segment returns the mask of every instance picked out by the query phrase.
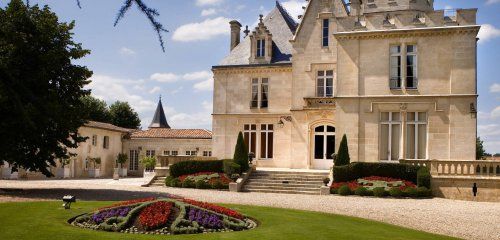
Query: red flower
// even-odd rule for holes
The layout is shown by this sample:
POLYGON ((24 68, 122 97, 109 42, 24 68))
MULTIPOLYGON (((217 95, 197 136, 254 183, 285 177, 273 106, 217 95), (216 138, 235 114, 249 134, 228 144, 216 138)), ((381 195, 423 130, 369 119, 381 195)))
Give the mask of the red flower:
POLYGON ((207 209, 217 213, 229 216, 240 220, 244 218, 243 215, 236 211, 223 207, 203 202, 201 202, 189 199, 182 199, 182 201, 188 204, 190 204, 198 207, 207 209))
POLYGON ((173 206, 173 202, 166 202, 160 201, 162 202, 156 202, 148 206, 142 210, 139 216, 139 220, 141 225, 147 230, 154 229, 162 226, 166 224, 168 220, 173 206))
POLYGON ((114 204, 106 207, 99 208, 99 210, 101 210, 105 209, 118 207, 123 206, 131 205, 139 203, 147 202, 156 200, 156 198, 155 197, 151 197, 149 198, 145 198, 132 200, 120 202, 114 204))

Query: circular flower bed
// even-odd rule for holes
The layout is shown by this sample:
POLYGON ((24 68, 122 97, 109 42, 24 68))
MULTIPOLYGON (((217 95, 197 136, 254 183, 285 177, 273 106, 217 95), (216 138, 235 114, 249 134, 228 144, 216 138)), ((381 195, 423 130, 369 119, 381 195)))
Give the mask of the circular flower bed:
POLYGON ((187 234, 212 232, 239 231, 255 228, 257 223, 240 213, 231 209, 211 204, 188 199, 176 198, 147 198, 122 202, 106 207, 97 210, 74 218, 69 221, 74 226, 96 230, 127 233, 156 234, 187 234))

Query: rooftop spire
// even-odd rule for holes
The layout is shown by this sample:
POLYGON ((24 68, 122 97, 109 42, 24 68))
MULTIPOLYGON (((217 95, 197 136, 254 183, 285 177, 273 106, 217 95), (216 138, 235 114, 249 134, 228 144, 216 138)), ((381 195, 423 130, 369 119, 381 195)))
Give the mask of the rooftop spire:
POLYGON ((161 100, 161 95, 160 95, 158 104, 152 121, 150 125, 149 124, 149 128, 170 128, 170 127, 167 121, 163 108, 161 100))

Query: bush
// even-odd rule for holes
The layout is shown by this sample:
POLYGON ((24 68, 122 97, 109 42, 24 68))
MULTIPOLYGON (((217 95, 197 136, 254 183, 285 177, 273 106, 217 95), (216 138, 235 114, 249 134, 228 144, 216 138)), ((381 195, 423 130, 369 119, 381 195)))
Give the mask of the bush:
POLYGON ((166 176, 165 183, 166 186, 170 186, 171 185, 171 181, 175 178, 171 176, 168 176, 167 178, 166 176))
POLYGON ((224 187, 224 184, 218 179, 211 184, 212 189, 224 189, 225 185, 224 187))
POLYGON ((233 155, 234 162, 241 166, 241 171, 245 172, 249 169, 248 154, 249 153, 248 148, 245 143, 244 140, 242 132, 239 132, 236 147, 235 145, 234 157, 233 155))
POLYGON ((207 183, 203 180, 199 180, 195 183, 195 187, 198 189, 207 189, 208 187, 208 183, 207 183))
POLYGON ((173 187, 180 187, 181 185, 180 180, 177 178, 175 178, 170 181, 170 186, 173 187))
POLYGON ((342 185, 344 186, 341 186, 338 190, 339 195, 346 196, 351 195, 351 191, 349 187, 346 185, 342 185))
POLYGON ((170 166, 170 175, 176 178, 180 176, 185 175, 193 174, 201 172, 211 172, 222 173, 223 171, 223 161, 217 160, 213 160, 215 161, 187 161, 176 163, 170 166))
POLYGON ((425 187, 429 189, 431 188, 431 175, 429 169, 426 167, 422 167, 418 170, 417 175, 417 186, 421 187, 425 187))
POLYGON ((338 194, 338 189, 336 188, 330 188, 330 194, 338 194))
POLYGON ((407 187, 403 192, 405 196, 412 198, 414 198, 418 197, 418 193, 416 188, 411 187, 407 187))
POLYGON ((355 190, 355 194, 359 196, 367 196, 368 194, 368 189, 364 187, 359 187, 355 190))
POLYGON ((193 182, 193 181, 189 179, 185 179, 182 183, 182 187, 185 188, 194 188, 195 186, 195 182, 193 182))
POLYGON ((394 187, 390 189, 389 192, 390 196, 397 198, 399 198, 403 196, 403 193, 399 187, 394 187))
POLYGON ((374 196, 374 194, 373 190, 367 190, 366 195, 367 196, 374 196))
POLYGON ((365 177, 374 176, 387 177, 396 178, 413 182, 415 183, 417 180, 417 172, 420 167, 406 164, 380 163, 370 163, 356 162, 348 165, 342 166, 333 166, 333 174, 334 182, 347 182, 361 178, 365 177))
POLYGON ((229 176, 231 176, 234 174, 241 174, 241 166, 233 161, 234 160, 224 160, 223 163, 223 169, 225 174, 229 176))
POLYGON ((417 189, 417 193, 418 197, 432 197, 432 191, 429 189, 425 187, 418 187, 417 189))
POLYGON ((347 138, 345 134, 344 134, 340 143, 339 149, 337 154, 334 160, 334 165, 337 166, 342 166, 347 165, 350 163, 350 159, 348 147, 347 138))
POLYGON ((374 188, 373 191, 373 195, 377 197, 385 197, 387 193, 386 194, 385 188, 381 187, 376 187, 378 188, 374 188))

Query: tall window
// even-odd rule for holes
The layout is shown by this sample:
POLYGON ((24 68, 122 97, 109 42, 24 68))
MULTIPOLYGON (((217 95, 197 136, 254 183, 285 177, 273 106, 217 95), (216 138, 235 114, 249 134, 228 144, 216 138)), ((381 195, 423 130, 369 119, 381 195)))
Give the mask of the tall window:
POLYGON ((170 155, 170 151, 167 150, 163 152, 164 157, 165 156, 169 156, 170 155))
POLYGON ((332 70, 329 70, 325 71, 318 71, 317 82, 317 97, 332 97, 333 95, 333 72, 332 70))
POLYGON ((178 151, 171 151, 171 155, 174 156, 178 156, 178 151))
POLYGON ((329 45, 329 19, 323 19, 322 36, 322 46, 324 47, 328 47, 329 45))
POLYGON ((245 124, 244 127, 244 136, 245 144, 248 146, 249 152, 256 153, 256 143, 257 137, 256 139, 257 132, 256 125, 254 124, 245 124))
POLYGON ((103 147, 104 149, 108 149, 109 147, 109 136, 104 136, 103 141, 103 147))
POLYGON ((92 138, 92 144, 93 146, 97 146, 97 135, 93 135, 92 138))
POLYGON ((146 156, 149 157, 155 157, 156 153, 155 155, 155 150, 146 150, 146 156))
POLYGON ((427 152, 427 113, 423 112, 407 112, 407 121, 406 128, 407 126, 406 135, 407 143, 406 150, 406 159, 426 159, 427 152))
POLYGON ((402 65, 401 46, 391 46, 390 49, 390 88, 393 89, 400 89, 401 87, 402 65))
POLYGON ((210 151, 203 151, 203 156, 206 157, 211 157, 212 156, 212 152, 210 151))
POLYGON ((254 78, 252 79, 251 92, 251 100, 250 107, 253 108, 266 108, 268 107, 269 99, 269 79, 267 78, 257 79, 259 78, 254 78))
POLYGON ((257 40, 257 51, 256 56, 259 57, 264 57, 265 55, 265 47, 266 41, 263 39, 259 40, 257 40))
POLYGON ((333 154, 335 151, 335 127, 328 125, 322 125, 314 128, 314 158, 317 160, 333 160, 333 154))
POLYGON ((273 157, 273 124, 261 124, 260 139, 260 158, 263 159, 272 159, 273 157))
POLYGON ((137 171, 139 167, 138 150, 130 150, 129 159, 130 159, 129 170, 133 171, 137 171))
POLYGON ((412 89, 416 89, 418 85, 417 72, 417 46, 415 45, 407 45, 406 48, 406 88, 412 89))
POLYGON ((400 149, 401 127, 401 114, 398 112, 381 112, 381 125, 380 148, 380 160, 398 160, 399 158, 400 149))

